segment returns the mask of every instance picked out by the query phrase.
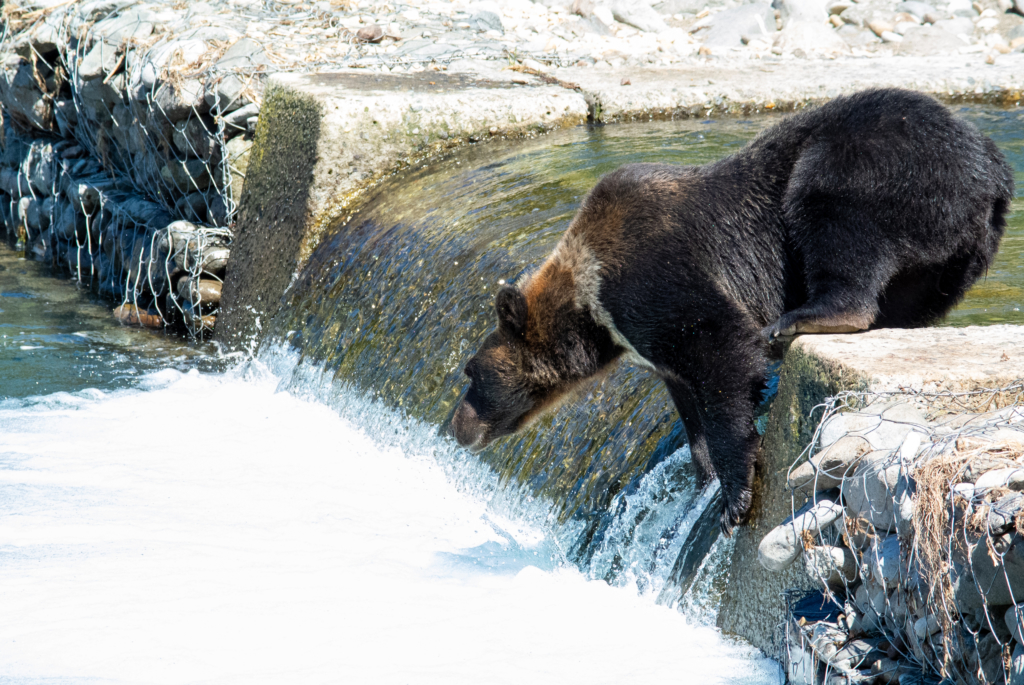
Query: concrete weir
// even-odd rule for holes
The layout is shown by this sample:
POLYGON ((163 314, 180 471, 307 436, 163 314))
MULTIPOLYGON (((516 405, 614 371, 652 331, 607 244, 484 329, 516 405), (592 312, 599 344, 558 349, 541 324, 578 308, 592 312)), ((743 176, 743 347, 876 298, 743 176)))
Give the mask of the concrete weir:
POLYGON ((584 123, 589 110, 581 94, 557 85, 537 84, 532 85, 431 72, 411 75, 383 75, 354 71, 313 75, 274 74, 269 80, 242 196, 232 266, 224 284, 224 314, 218 322, 217 337, 233 341, 251 333, 257 319, 272 317, 282 293, 318 242, 329 222, 350 213, 358 197, 380 180, 400 170, 457 147, 496 137, 524 137, 584 123))

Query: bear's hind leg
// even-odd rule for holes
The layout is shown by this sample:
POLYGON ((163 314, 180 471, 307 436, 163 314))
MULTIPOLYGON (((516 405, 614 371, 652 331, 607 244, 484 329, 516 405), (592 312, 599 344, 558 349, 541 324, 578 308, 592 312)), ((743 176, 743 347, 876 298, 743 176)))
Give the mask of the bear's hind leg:
POLYGON ((813 230, 794 228, 794 234, 800 237, 800 250, 803 261, 805 281, 808 298, 804 304, 786 313, 762 331, 766 339, 801 333, 847 333, 866 330, 874 323, 879 311, 879 296, 893 275, 892 262, 884 240, 873 240, 879 232, 858 213, 853 212, 846 216, 818 217, 813 230))

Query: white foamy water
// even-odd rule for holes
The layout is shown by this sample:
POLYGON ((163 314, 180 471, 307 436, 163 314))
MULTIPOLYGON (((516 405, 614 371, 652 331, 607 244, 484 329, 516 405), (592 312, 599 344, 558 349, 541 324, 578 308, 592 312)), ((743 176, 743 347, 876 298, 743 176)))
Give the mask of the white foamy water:
POLYGON ((91 391, 0 403, 0 681, 167 683, 559 683, 781 683, 777 664, 629 588, 591 580, 562 562, 554 535, 528 513, 503 511, 489 474, 444 442, 356 397, 347 397, 338 411, 277 389, 278 381, 269 373, 186 374, 166 370, 146 377, 138 390, 105 393, 91 391), (390 432, 416 438, 396 442, 390 432))

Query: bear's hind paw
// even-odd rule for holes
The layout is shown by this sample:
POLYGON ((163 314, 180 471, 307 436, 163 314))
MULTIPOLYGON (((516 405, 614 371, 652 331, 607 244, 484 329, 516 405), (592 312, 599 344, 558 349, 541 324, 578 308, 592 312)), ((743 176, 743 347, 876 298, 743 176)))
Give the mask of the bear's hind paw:
POLYGON ((744 523, 750 508, 752 495, 750 490, 742 490, 738 497, 731 501, 727 499, 723 500, 723 510, 720 519, 721 532, 727 537, 731 537, 732 532, 735 526, 744 523))

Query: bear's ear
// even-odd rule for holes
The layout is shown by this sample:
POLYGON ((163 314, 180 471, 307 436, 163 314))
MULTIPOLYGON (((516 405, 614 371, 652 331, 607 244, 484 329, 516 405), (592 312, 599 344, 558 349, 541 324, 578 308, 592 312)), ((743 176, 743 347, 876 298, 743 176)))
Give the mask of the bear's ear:
POLYGON ((527 303, 524 295, 517 287, 505 285, 501 288, 496 296, 495 305, 500 325, 504 327, 511 333, 517 337, 523 337, 526 331, 527 315, 527 303))

